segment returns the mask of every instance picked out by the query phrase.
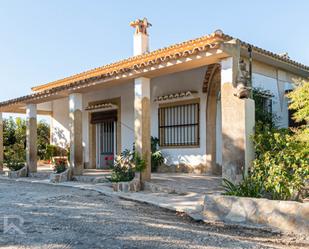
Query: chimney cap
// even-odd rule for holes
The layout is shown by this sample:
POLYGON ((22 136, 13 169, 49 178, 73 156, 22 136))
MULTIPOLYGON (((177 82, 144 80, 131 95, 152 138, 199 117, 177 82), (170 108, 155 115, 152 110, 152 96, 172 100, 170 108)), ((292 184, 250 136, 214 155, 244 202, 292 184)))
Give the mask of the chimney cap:
POLYGON ((135 28, 135 34, 137 34, 141 33, 147 35, 148 35, 147 28, 152 26, 152 24, 148 22, 147 18, 144 17, 143 19, 137 19, 134 21, 130 22, 130 26, 134 28, 135 28))

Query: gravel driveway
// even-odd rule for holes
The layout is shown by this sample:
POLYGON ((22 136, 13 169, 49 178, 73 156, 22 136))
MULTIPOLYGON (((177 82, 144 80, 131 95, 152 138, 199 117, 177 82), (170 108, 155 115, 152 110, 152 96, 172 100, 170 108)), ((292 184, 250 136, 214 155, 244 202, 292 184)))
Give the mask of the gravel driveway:
POLYGON ((0 248, 83 248, 87 249, 102 248, 110 249, 117 248, 230 248, 305 248, 307 244, 302 240, 297 240, 293 237, 282 237, 263 232, 245 229, 238 229, 219 226, 213 226, 195 222, 183 215, 164 210, 156 207, 115 198, 107 197, 96 192, 79 190, 67 187, 0 180, 0 248), (25 234, 17 234, 13 228, 7 233, 8 226, 3 223, 14 224, 25 234), (23 226, 17 225, 23 219, 23 226))

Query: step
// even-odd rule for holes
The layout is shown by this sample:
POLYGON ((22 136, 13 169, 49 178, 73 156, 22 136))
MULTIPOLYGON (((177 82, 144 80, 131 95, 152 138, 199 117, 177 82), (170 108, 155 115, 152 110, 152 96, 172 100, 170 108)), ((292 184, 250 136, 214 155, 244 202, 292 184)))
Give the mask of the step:
POLYGON ((75 181, 87 183, 107 183, 111 182, 107 179, 107 176, 93 176, 87 175, 83 175, 81 176, 74 176, 73 179, 75 181))

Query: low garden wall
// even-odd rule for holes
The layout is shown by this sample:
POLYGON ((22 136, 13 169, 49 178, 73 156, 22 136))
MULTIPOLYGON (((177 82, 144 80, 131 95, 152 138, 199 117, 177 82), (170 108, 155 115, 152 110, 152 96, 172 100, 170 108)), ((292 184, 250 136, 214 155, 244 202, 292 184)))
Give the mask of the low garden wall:
POLYGON ((309 203, 303 203, 291 201, 282 201, 263 199, 219 195, 206 195, 204 201, 204 208, 203 215, 205 220, 216 221, 222 221, 232 223, 255 225, 260 225, 284 232, 288 232, 305 234, 309 234, 309 203))
POLYGON ((72 176, 72 171, 70 167, 68 167, 64 172, 60 173, 54 173, 50 174, 50 182, 54 183, 58 183, 67 181, 71 180, 72 176))
POLYGON ((24 166, 24 167, 18 170, 14 171, 8 171, 8 177, 11 178, 27 177, 27 166, 24 166))
POLYGON ((126 182, 113 182, 112 185, 114 191, 119 192, 137 192, 141 190, 140 175, 141 174, 137 173, 136 174, 133 180, 126 182))

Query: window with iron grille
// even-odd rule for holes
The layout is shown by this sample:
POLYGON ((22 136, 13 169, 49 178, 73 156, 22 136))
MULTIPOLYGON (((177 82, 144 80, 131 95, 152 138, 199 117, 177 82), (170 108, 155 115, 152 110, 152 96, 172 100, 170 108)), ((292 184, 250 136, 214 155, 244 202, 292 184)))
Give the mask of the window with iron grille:
POLYGON ((267 96, 262 96, 261 99, 263 109, 264 113, 270 113, 271 115, 272 111, 272 98, 267 96))
POLYGON ((199 146, 199 125, 200 120, 199 113, 199 103, 191 103, 189 104, 181 104, 163 107, 165 106, 159 107, 158 113, 159 127, 159 138, 160 146, 166 147, 189 146, 199 146))

